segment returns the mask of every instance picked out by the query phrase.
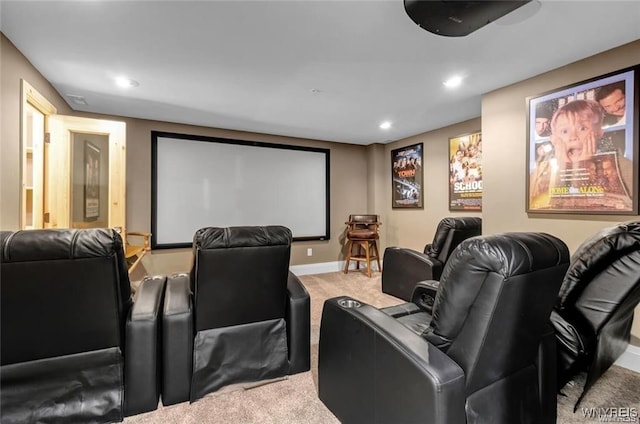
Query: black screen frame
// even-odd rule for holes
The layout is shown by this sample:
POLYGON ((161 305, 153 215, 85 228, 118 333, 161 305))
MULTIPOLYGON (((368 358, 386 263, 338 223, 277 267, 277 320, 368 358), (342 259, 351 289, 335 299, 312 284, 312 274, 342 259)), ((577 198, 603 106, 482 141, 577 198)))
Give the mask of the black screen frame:
MULTIPOLYGON (((292 241, 326 241, 330 240, 330 149, 305 146, 293 145, 224 138, 159 131, 151 131, 152 151, 151 184, 152 182, 151 205, 151 228, 152 234, 158 234, 158 138, 169 138, 212 143, 218 143, 239 145, 249 147, 257 147, 321 153, 325 155, 325 227, 324 234, 320 234, 309 236, 294 236, 292 241)), ((152 236, 151 249, 162 249, 185 248, 192 246, 192 240, 176 243, 158 243, 157 238, 152 236)))

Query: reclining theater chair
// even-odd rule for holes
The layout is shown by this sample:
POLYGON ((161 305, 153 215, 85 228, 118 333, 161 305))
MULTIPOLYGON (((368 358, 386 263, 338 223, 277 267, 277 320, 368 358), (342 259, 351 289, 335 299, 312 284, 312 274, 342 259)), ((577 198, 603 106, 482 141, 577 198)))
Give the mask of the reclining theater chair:
POLYGON ((635 308, 640 301, 640 220, 604 229, 581 245, 572 255, 570 267, 564 279, 556 305, 551 315, 551 321, 555 328, 558 348, 558 368, 560 389, 577 374, 586 371, 587 376, 582 393, 575 405, 576 409, 585 394, 605 371, 618 359, 628 346, 635 308))
POLYGON ((194 401, 229 384, 256 382, 310 370, 310 297, 300 281, 289 269, 291 230, 280 226, 259 227, 202 228, 195 233, 193 244, 193 265, 190 275, 179 274, 168 277, 163 316, 163 404, 168 405, 189 400, 194 401))
POLYGON ((0 233, 1 249, 1 279, 0 283, 1 315, 1 420, 3 424, 18 423, 76 423, 121 421, 126 416, 157 409, 159 400, 159 316, 165 281, 164 277, 147 278, 142 281, 133 303, 121 238, 116 231, 104 229, 68 230, 47 229, 0 233))
POLYGON ((569 261, 569 250, 561 240, 543 233, 508 233, 500 235, 470 238, 459 245, 445 266, 432 312, 412 312, 408 306, 404 316, 417 315, 408 321, 347 297, 328 299, 324 305, 320 329, 318 383, 319 399, 344 423, 517 424, 550 424, 556 422, 556 399, 555 339, 549 318, 569 261))
POLYGON ((416 283, 420 281, 431 280, 439 280, 446 261, 454 250, 460 243, 468 238, 481 235, 482 231, 482 219, 477 217, 448 217, 441 220, 438 225, 432 243, 425 245, 424 254, 407 248, 389 247, 385 249, 383 262, 384 268, 382 275, 382 291, 388 294, 407 301, 411 299, 412 292, 416 283))

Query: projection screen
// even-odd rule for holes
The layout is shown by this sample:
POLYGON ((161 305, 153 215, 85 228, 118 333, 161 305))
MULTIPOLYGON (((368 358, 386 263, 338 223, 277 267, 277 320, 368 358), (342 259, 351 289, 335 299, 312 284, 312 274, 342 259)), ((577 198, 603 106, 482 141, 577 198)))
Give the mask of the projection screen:
POLYGON ((203 227, 251 226, 256 225, 283 225, 292 230, 294 240, 329 240, 329 150, 325 149, 237 140, 152 131, 152 248, 190 247, 195 231, 203 227))

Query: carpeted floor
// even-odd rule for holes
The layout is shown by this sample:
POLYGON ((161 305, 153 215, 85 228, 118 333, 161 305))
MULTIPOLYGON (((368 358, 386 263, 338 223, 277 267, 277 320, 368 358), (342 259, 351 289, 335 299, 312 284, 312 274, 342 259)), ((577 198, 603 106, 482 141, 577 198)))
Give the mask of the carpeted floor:
MULTIPOLYGON (((380 290, 381 284, 380 273, 375 273, 372 279, 361 273, 351 272, 346 275, 340 272, 300 276, 311 296, 311 328, 312 360, 311 371, 291 376, 281 380, 252 387, 242 386, 229 387, 206 397, 192 404, 184 403, 167 407, 160 406, 158 410, 126 418, 124 424, 199 424, 203 423, 266 424, 331 424, 339 422, 317 397, 317 354, 321 313, 324 300, 338 295, 348 295, 377 307, 389 306, 401 303, 399 299, 383 294, 380 290)), ((609 408, 613 407, 632 408, 640 412, 640 375, 621 367, 614 366, 601 378, 583 400, 577 412, 573 414, 573 406, 580 393, 580 384, 570 383, 563 390, 564 396, 558 396, 558 424, 601 422, 596 417, 585 417, 582 408, 609 408)))

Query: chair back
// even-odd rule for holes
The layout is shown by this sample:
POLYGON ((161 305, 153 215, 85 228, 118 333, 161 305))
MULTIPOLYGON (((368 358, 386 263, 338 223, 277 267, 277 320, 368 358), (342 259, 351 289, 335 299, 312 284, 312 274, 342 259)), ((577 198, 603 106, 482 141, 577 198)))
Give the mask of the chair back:
POLYGON ((91 229, 75 230, 43 229, 0 233, 1 257, 0 309, 1 313, 1 365, 6 365, 108 348, 124 346, 124 328, 131 304, 131 290, 123 253, 122 239, 118 233, 110 229, 91 229))
POLYGON ((347 238, 351 240, 356 240, 379 239, 379 227, 381 224, 378 215, 372 214, 353 214, 349 216, 349 220, 347 223, 347 238))
POLYGON ((194 295, 195 325, 195 332, 204 330, 269 320, 285 317, 287 294, 286 290, 290 259, 291 231, 284 226, 265 226, 263 227, 236 227, 222 228, 214 227, 202 228, 195 233, 193 243, 194 262, 191 272, 191 284, 194 295))
POLYGON ((640 221, 627 223, 604 229, 583 243, 571 257, 571 264, 562 284, 558 298, 556 308, 562 314, 579 314, 588 322, 596 333, 616 314, 622 314, 632 319, 634 309, 640 301, 640 221))
POLYGON ((434 236, 433 242, 425 247, 424 253, 444 264, 454 250, 460 243, 468 238, 481 235, 482 231, 482 219, 478 217, 448 217, 441 220, 439 223, 434 236))
POLYGON ((604 229, 583 243, 571 257, 571 264, 564 279, 551 319, 555 329, 558 348, 558 372, 560 387, 580 371, 588 371, 581 396, 576 403, 576 407, 592 385, 622 354, 628 346, 634 315, 634 310, 640 302, 640 220, 622 224, 604 229))
POLYGON ((562 241, 550 235, 541 233, 507 233, 496 235, 467 239, 459 245, 445 266, 437 293, 431 323, 423 335, 448 355, 465 371, 467 395, 517 372, 524 373, 529 380, 537 380, 534 364, 542 337, 549 325, 549 317, 569 261, 569 250, 562 241))

